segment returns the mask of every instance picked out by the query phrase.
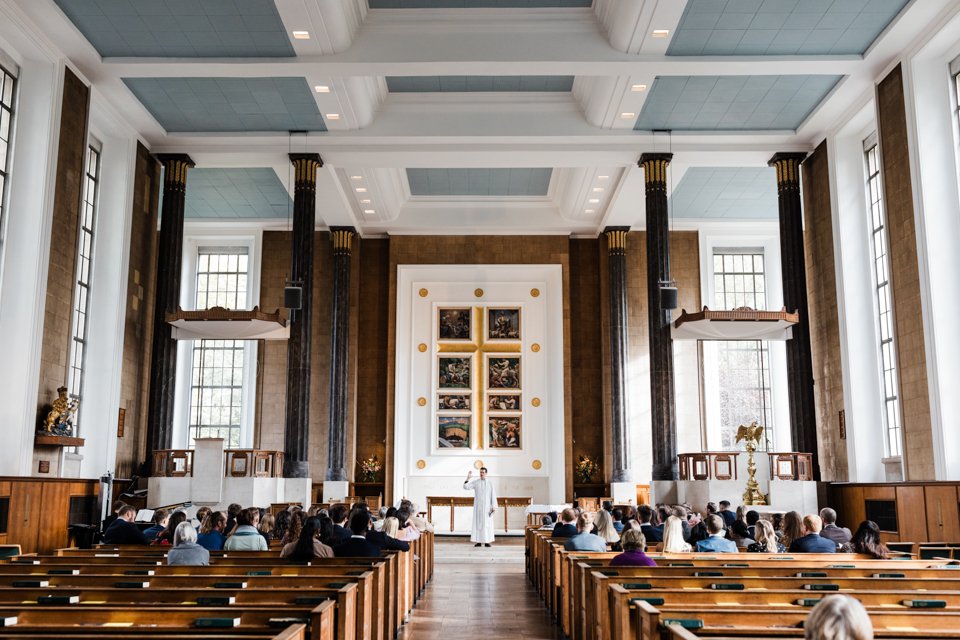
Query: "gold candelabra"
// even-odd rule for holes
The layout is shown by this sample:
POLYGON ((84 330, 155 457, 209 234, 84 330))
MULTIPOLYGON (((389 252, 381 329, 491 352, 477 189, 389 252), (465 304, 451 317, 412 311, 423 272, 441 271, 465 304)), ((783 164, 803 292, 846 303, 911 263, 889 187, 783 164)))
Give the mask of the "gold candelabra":
POLYGON ((740 425, 737 432, 736 442, 745 441, 748 455, 748 477, 746 490, 743 495, 743 504, 748 506, 757 505, 767 505, 766 496, 760 492, 758 483, 755 476, 756 466, 754 454, 764 433, 764 428, 755 421, 748 426, 740 425))

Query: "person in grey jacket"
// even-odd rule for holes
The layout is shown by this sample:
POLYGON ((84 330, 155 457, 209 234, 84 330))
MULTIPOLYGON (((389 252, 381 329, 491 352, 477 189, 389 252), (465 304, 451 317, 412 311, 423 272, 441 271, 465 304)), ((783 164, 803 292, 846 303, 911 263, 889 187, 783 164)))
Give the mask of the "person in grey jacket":
POLYGON ((167 565, 209 566, 209 551, 197 543, 197 533, 191 522, 185 521, 178 525, 175 531, 173 546, 167 554, 167 565))

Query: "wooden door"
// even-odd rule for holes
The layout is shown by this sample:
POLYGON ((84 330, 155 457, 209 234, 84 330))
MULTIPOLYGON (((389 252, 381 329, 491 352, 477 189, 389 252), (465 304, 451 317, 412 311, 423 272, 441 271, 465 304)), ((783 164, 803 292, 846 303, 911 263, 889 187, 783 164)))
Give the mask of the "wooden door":
POLYGON ((957 487, 953 485, 929 485, 925 488, 928 541, 953 543, 960 542, 960 509, 958 509, 958 498, 957 487))
POLYGON ((42 489, 42 483, 29 481, 11 481, 11 487, 7 542, 13 544, 20 544, 24 553, 32 553, 37 551, 39 538, 42 489))
POLYGON ((906 542, 916 542, 932 539, 928 536, 924 511, 924 488, 920 486, 896 486, 897 515, 899 528, 899 541, 906 542))

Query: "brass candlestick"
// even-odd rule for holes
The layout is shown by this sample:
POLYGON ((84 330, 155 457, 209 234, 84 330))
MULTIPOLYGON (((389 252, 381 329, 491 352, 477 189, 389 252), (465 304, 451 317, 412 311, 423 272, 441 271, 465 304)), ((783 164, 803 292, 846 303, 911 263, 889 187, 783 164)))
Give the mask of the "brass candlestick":
POLYGON ((736 442, 745 441, 748 454, 748 475, 747 488, 743 495, 743 504, 749 506, 767 504, 766 496, 760 492, 758 483, 755 476, 756 468, 754 454, 764 433, 764 428, 755 421, 750 426, 740 425, 737 432, 736 442))

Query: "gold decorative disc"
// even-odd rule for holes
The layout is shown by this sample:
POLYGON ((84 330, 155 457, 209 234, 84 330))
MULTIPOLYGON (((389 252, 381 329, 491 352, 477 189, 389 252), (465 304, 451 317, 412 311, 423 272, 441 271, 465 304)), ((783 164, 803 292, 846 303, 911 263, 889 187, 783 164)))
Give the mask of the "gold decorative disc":
POLYGON ((483 461, 478 459, 474 463, 474 468, 478 469, 478 470, 485 466, 484 465, 483 461))
POLYGON ((422 289, 419 289, 419 296, 422 297, 426 297, 429 293, 428 289, 424 288, 420 288, 422 289))
POLYGON ((423 459, 419 459, 416 463, 417 468, 419 469, 423 469, 426 467, 426 463, 423 459))
POLYGON ((535 343, 531 345, 531 351, 535 353, 539 352, 541 348, 539 344, 535 343))
POLYGON ((540 291, 538 288, 534 288, 530 290, 530 295, 535 298, 540 296, 540 291))
POLYGON ((417 402, 419 406, 424 407, 422 406, 426 406, 428 400, 424 397, 420 397, 417 402))
POLYGON ((418 345, 418 349, 421 353, 426 352, 427 349, 427 345, 425 343, 421 343, 418 345))
POLYGON ((540 399, 536 397, 534 397, 531 401, 532 406, 535 407, 539 407, 541 403, 540 399))
POLYGON ((482 288, 476 288, 474 292, 475 297, 479 298, 483 296, 484 292, 482 288))
POLYGON ((536 459, 532 461, 531 465, 534 470, 540 470, 542 467, 542 462, 538 459, 536 459))

